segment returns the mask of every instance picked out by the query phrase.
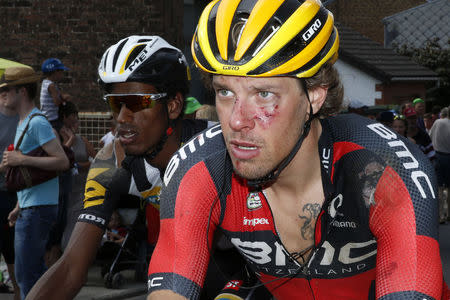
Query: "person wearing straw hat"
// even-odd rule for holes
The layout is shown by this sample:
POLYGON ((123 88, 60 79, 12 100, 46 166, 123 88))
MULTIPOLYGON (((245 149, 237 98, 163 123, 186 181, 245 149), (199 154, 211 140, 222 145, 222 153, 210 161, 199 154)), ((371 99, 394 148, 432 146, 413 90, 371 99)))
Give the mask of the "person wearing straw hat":
MULTIPOLYGON (((69 167, 69 161, 49 122, 36 107, 33 101, 37 94, 37 84, 41 77, 30 67, 12 67, 6 69, 0 80, 0 97, 3 97, 4 105, 18 113, 19 117, 19 123, 15 135, 14 148, 4 151, 0 168, 24 166, 53 171, 66 171, 69 167), (26 154, 38 147, 42 147, 48 155, 47 157, 37 157, 26 154), (20 145, 17 147, 18 141, 23 135, 20 145)), ((21 298, 24 299, 34 284, 45 271, 44 257, 50 230, 57 217, 58 193, 58 176, 42 183, 17 191, 18 202, 16 206, 9 214, 8 219, 11 225, 15 224, 15 274, 20 290, 21 298)))

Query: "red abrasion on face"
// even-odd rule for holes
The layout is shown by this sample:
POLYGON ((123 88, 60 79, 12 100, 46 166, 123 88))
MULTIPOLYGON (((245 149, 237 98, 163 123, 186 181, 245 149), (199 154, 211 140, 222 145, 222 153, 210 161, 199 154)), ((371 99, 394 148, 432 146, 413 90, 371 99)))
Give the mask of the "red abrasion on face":
POLYGON ((262 127, 265 129, 269 128, 275 118, 275 117, 279 115, 278 106, 279 105, 272 105, 274 106, 269 106, 259 107, 255 113, 254 118, 256 120, 258 120, 262 127))

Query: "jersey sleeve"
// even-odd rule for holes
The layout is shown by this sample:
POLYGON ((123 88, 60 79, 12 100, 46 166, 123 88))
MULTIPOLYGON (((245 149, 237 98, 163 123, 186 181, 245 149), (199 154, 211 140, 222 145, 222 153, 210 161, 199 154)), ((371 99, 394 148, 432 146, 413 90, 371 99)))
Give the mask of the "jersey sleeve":
POLYGON ((121 195, 127 192, 122 189, 127 188, 130 180, 127 171, 116 167, 115 160, 112 149, 113 145, 112 142, 98 153, 89 170, 88 175, 86 180, 85 191, 82 208, 78 217, 78 222, 84 222, 92 224, 105 230, 113 211, 118 205, 121 195))
POLYGON ((149 266, 148 288, 150 293, 157 290, 170 290, 189 299, 198 299, 206 273, 210 254, 208 250, 211 246, 213 235, 220 217, 220 203, 217 198, 217 191, 204 162, 199 162, 191 167, 180 180, 172 178, 161 194, 161 228, 159 238, 149 266), (210 224, 208 233, 208 223, 210 224))
POLYGON ((437 200, 433 183, 434 179, 428 177, 427 173, 420 170, 402 173, 402 177, 392 168, 387 166, 378 182, 374 196, 375 202, 370 211, 370 227, 377 240, 376 285, 376 299, 388 300, 395 299, 441 299, 443 281, 441 261, 439 253, 437 214, 437 200))

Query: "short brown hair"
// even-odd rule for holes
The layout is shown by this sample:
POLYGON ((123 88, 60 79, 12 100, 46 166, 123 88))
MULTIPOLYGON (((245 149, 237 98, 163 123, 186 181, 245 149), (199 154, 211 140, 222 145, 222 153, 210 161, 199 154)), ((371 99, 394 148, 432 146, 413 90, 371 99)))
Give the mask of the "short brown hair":
POLYGON ((329 63, 325 63, 319 70, 316 74, 311 77, 305 79, 306 85, 308 90, 310 90, 320 86, 324 87, 328 87, 327 95, 323 105, 317 114, 320 117, 327 117, 339 113, 342 108, 344 90, 342 84, 340 80, 339 74, 334 66, 329 63))

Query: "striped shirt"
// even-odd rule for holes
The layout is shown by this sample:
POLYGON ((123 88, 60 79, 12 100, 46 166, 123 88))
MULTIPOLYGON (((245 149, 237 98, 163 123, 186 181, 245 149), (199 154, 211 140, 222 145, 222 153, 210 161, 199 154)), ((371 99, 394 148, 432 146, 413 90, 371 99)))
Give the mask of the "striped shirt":
MULTIPOLYGON (((48 90, 48 87, 52 84, 54 84, 54 82, 48 79, 44 79, 42 83, 40 96, 41 110, 45 115, 49 121, 53 121, 58 119, 58 106, 54 103, 53 99, 48 90)), ((55 86, 59 94, 59 90, 55 83, 55 86)))

